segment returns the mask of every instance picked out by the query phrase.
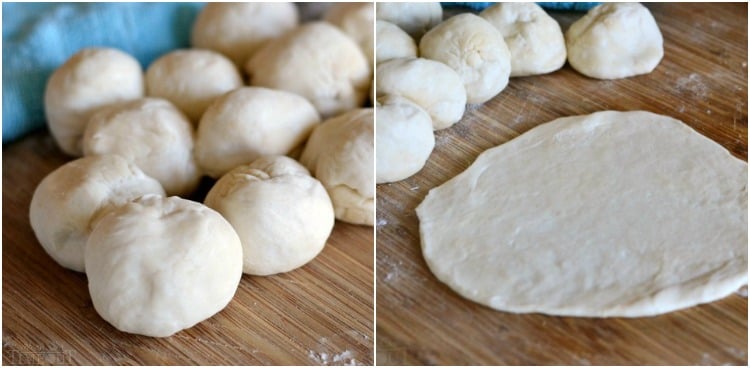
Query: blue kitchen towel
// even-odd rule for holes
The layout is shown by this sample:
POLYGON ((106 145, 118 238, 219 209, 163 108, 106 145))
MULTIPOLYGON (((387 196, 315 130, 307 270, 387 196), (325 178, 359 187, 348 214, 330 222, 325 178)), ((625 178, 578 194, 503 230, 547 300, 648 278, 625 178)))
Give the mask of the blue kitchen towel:
POLYGON ((114 47, 133 55, 145 69, 153 60, 172 49, 188 47, 192 24, 203 4, 198 3, 2 3, 3 42, 2 69, 2 129, 3 145, 45 124, 43 97, 47 80, 53 71, 79 50, 86 47, 114 47))
MULTIPOLYGON (((561 10, 582 11, 586 11, 599 4, 599 2, 539 2, 538 4, 542 7, 549 10, 561 10)), ((479 11, 483 10, 496 2, 442 2, 441 4, 445 7, 464 7, 479 11)))

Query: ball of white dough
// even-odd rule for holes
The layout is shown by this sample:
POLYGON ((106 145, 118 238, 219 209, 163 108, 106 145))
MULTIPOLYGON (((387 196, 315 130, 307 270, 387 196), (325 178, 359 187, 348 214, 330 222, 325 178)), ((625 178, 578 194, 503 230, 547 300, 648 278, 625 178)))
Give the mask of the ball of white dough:
POLYGON ((502 35, 509 49, 511 57, 511 77, 544 74, 557 70, 564 65, 566 58, 566 48, 563 34, 557 21, 551 17, 538 5, 534 3, 498 3, 481 12, 480 16, 493 25, 502 35))
POLYGON ((91 117, 86 129, 83 140, 84 155, 117 154, 134 163, 148 175, 159 181, 168 195, 189 196, 198 185, 202 174, 198 168, 193 152, 194 138, 193 127, 188 119, 168 101, 156 98, 144 98, 137 100, 101 109, 91 117))
POLYGON ((374 196, 375 192, 374 177, 374 113, 372 108, 353 110, 325 121, 316 127, 306 145, 300 160, 325 187, 333 203, 336 218, 346 222, 357 224, 373 225, 374 215, 374 196))
POLYGON ((405 32, 397 26, 387 21, 377 20, 376 25, 376 31, 377 37, 376 42, 376 64, 395 58, 412 57, 417 57, 417 47, 415 41, 405 32))
POLYGON ((469 13, 464 13, 452 17, 430 30, 421 40, 419 46, 419 52, 422 57, 442 62, 454 69, 462 77, 466 91, 468 104, 476 104, 485 102, 498 94, 507 86, 511 70, 510 53, 501 33, 488 22, 479 16, 469 13))
POLYGON ((430 117, 421 107, 402 97, 389 95, 383 97, 378 100, 376 119, 376 140, 377 144, 376 157, 376 180, 378 184, 403 180, 416 173, 422 169, 434 147, 435 141, 430 117))
POLYGON ((198 129, 195 152, 199 165, 205 173, 217 179, 238 165, 248 164, 263 155, 286 155, 305 142, 315 126, 320 122, 320 118, 314 107, 305 98, 289 92, 257 87, 243 87, 222 96, 211 105, 202 118, 198 129))
POLYGON ((48 254, 63 267, 80 272, 84 272, 84 248, 92 227, 94 220, 114 207, 146 194, 164 195, 164 191, 158 181, 145 175, 138 167, 117 155, 102 155, 85 157, 71 161, 53 171, 42 180, 35 190, 31 201, 29 213, 30 223, 37 239, 48 254))
POLYGON ((638 3, 606 3, 593 8, 583 17, 571 25, 565 35, 567 46, 569 63, 575 70, 589 77, 601 79, 615 79, 650 73, 659 63, 663 56, 663 39, 655 20, 647 8, 638 3))
POLYGON ((370 2, 360 2, 356 3, 334 3, 326 12, 323 19, 337 26, 353 39, 354 39, 366 56, 369 63, 372 65, 373 61, 374 35, 373 27, 374 17, 374 3, 370 2))
POLYGON ((214 209, 230 222, 238 234, 243 246, 243 272, 254 275, 269 275, 291 271, 308 263, 323 249, 334 225, 335 219, 332 203, 323 185, 309 174, 306 168, 290 158, 282 156, 265 156, 250 164, 237 167, 220 178, 206 196, 205 204, 214 209))
POLYGON ((299 18, 297 8, 293 3, 285 2, 262 3, 248 2, 236 3, 209 3, 202 9, 193 25, 191 37, 191 43, 194 47, 213 50, 223 54, 233 61, 237 67, 241 67, 257 49, 270 39, 277 37, 297 26, 299 18))
POLYGON ((323 117, 329 117, 362 105, 366 98, 371 76, 371 69, 364 54, 353 40, 336 27, 326 22, 319 21, 305 24, 268 43, 254 54, 245 66, 250 78, 251 85, 284 90, 298 94, 308 99, 323 117))
POLYGON ((108 48, 89 48, 79 51, 53 72, 46 86, 44 98, 45 113, 51 134, 63 152, 72 156, 82 156, 81 139, 90 115, 97 109, 110 104, 140 98, 144 93, 143 71, 138 61, 131 56, 119 50, 108 48))
POLYGON ((387 21, 396 25, 415 39, 418 40, 429 30, 441 22, 443 15, 442 8, 439 2, 400 3, 394 2, 377 3, 376 12, 376 19, 387 21))
POLYGON ((148 68, 146 72, 146 80, 147 92, 149 96, 167 99, 183 112, 194 124, 198 122, 206 108, 219 96, 244 84, 238 70, 232 62, 222 55, 214 51, 197 49, 171 51, 154 61, 148 68))
POLYGON ((419 58, 397 58, 378 64, 376 75, 377 96, 396 95, 406 97, 427 111, 432 121, 434 130, 444 129, 449 127, 461 119, 465 110, 467 100, 465 88, 462 79, 453 69, 442 63, 431 60, 419 58))
POLYGON ((121 331, 155 337, 165 337, 192 326, 210 317, 224 308, 234 295, 242 274, 242 245, 232 226, 218 213, 204 205, 177 197, 165 197, 148 195, 121 206, 101 218, 88 240, 85 251, 88 286, 94 307, 101 317, 121 331))

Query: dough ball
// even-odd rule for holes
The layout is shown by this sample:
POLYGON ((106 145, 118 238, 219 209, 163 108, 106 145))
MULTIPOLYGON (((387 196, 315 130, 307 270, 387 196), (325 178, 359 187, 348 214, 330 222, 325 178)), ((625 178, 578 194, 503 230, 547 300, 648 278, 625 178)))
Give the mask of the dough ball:
POLYGON ((192 28, 191 43, 194 47, 213 50, 223 54, 233 61, 238 68, 258 49, 267 41, 281 35, 297 26, 299 18, 297 8, 293 3, 285 2, 263 3, 245 2, 235 3, 207 3, 199 14, 192 28))
POLYGON ((538 5, 534 3, 499 3, 484 10, 480 15, 500 31, 510 52, 511 58, 511 77, 544 74, 557 70, 564 65, 566 58, 566 48, 563 34, 557 21, 551 17, 538 5))
POLYGON ((371 108, 353 110, 325 121, 316 127, 304 149, 300 160, 325 187, 333 203, 336 218, 346 222, 357 224, 373 225, 374 213, 374 112, 371 108))
POLYGON ((396 25, 386 21, 378 20, 376 23, 377 44, 376 42, 376 64, 395 58, 412 57, 417 57, 417 47, 414 39, 396 25))
POLYGON ((138 167, 117 155, 102 155, 85 157, 71 161, 53 171, 42 180, 35 190, 31 201, 29 213, 30 223, 37 239, 48 254, 63 267, 80 272, 84 272, 84 247, 91 230, 92 220, 112 209, 112 207, 129 201, 144 194, 152 194, 164 195, 164 191, 158 181, 145 175, 138 167))
POLYGON ((376 9, 376 19, 390 22, 402 29, 415 39, 418 40, 429 30, 441 22, 443 15, 442 8, 439 2, 402 3, 390 2, 382 3, 378 2, 376 9))
POLYGON ((354 39, 366 56, 369 63, 372 65, 373 61, 374 37, 373 25, 374 19, 374 3, 370 2, 360 2, 358 3, 334 3, 327 11, 324 17, 325 20, 337 26, 353 39, 354 39))
POLYGON ((219 179, 209 192, 205 200, 206 205, 216 210, 230 222, 238 234, 243 246, 243 272, 254 275, 269 275, 290 271, 308 263, 323 249, 334 225, 335 219, 332 203, 323 185, 309 174, 306 168, 290 158, 282 156, 264 156, 251 164, 237 167, 219 179))
POLYGON ((188 196, 196 189, 202 175, 198 167, 193 153, 194 137, 193 127, 188 119, 168 101, 156 98, 145 98, 105 108, 94 114, 88 124, 83 139, 84 155, 117 154, 134 163, 148 175, 159 181, 168 195, 188 196))
POLYGON ((98 108, 114 103, 136 99, 142 97, 144 93, 143 71, 137 60, 124 52, 110 48, 86 48, 75 54, 56 70, 52 74, 46 86, 44 98, 45 112, 51 134, 63 152, 72 156, 82 156, 81 139, 90 115, 98 108))
POLYGON ((267 87, 296 93, 308 99, 323 117, 329 117, 362 105, 365 101, 371 75, 371 69, 365 56, 353 40, 336 27, 326 22, 319 21, 305 24, 268 43, 253 56, 245 66, 250 78, 250 85, 267 87))
POLYGON ((429 31, 421 40, 419 46, 419 52, 422 57, 442 62, 454 69, 462 78, 465 86, 468 103, 473 104, 483 103, 500 93, 507 85, 511 70, 510 53, 501 33, 488 22, 479 16, 469 13, 463 13, 450 18, 429 31))
POLYGON ((289 92, 257 87, 243 87, 222 96, 211 105, 202 118, 198 129, 196 147, 196 156, 199 164, 203 171, 214 178, 218 178, 237 166, 250 163, 263 155, 283 155, 292 151, 303 143, 320 120, 315 108, 304 98, 289 92))
POLYGON ((155 337, 165 337, 195 325, 222 310, 232 298, 238 286, 242 273, 242 247, 238 236, 230 224, 217 212, 199 203, 175 197, 166 198, 149 194, 117 208, 101 219, 91 234, 85 248, 86 270, 92 302, 100 316, 121 331, 155 337))
POLYGON ((435 143, 431 120, 428 113, 417 105, 403 97, 387 95, 380 99, 377 107, 376 122, 376 139, 377 143, 376 160, 376 183, 383 183, 400 181, 416 173, 421 170, 433 149, 435 143))
POLYGON ((638 3, 606 3, 593 8, 584 16, 570 26, 565 36, 568 52, 568 61, 575 70, 589 77, 601 79, 615 79, 650 73, 659 63, 663 56, 663 39, 655 20, 647 8, 638 3))
POLYGON ((405 97, 411 100, 427 111, 432 120, 434 130, 447 128, 460 120, 464 113, 467 100, 466 93, 462 79, 454 70, 442 63, 431 60, 419 58, 400 58, 389 60, 378 65, 376 74, 377 96, 392 95, 397 95, 405 97))
POLYGON ((172 51, 153 62, 146 71, 147 95, 155 97, 160 97, 170 101, 190 118, 193 123, 197 123, 208 106, 219 96, 243 85, 242 79, 237 69, 231 61, 220 54, 210 50, 191 49, 172 51))

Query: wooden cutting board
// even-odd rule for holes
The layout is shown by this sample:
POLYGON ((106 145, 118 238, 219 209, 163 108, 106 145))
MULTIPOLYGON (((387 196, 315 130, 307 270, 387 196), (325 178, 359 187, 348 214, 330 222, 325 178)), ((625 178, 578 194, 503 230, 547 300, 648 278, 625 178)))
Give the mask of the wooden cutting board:
MULTIPOLYGON (((559 117, 586 114, 602 110, 646 110, 676 117, 729 150, 737 157, 747 161, 747 4, 662 4, 648 4, 664 36, 665 54, 663 61, 652 74, 620 80, 605 81, 586 78, 567 66, 549 75, 511 79, 509 86, 500 95, 483 105, 470 107, 462 120, 451 128, 436 133, 436 146, 427 164, 421 172, 402 182, 377 186, 377 318, 377 363, 389 365, 463 364, 522 365, 553 364, 584 365, 661 365, 747 365, 747 296, 732 295, 720 301, 652 318, 608 319, 566 318, 532 314, 512 314, 495 311, 463 299, 437 280, 429 271, 421 255, 417 219, 414 210, 430 190, 463 171, 485 150, 503 143, 536 126, 559 117)), ((581 13, 553 13, 565 30, 581 13)))
MULTIPOLYGON (((234 298, 223 311, 194 327, 167 338, 152 338, 119 332, 97 315, 91 302, 85 275, 62 268, 46 254, 35 238, 29 223, 28 212, 33 191, 45 175, 69 160, 58 150, 47 132, 41 131, 3 149, 3 288, 2 297, 3 365, 10 365, 163 365, 370 365, 374 362, 373 309, 373 228, 337 222, 330 238, 322 253, 306 266, 288 273, 265 277, 243 276, 234 298)), ((204 183, 203 193, 211 183, 204 183)))

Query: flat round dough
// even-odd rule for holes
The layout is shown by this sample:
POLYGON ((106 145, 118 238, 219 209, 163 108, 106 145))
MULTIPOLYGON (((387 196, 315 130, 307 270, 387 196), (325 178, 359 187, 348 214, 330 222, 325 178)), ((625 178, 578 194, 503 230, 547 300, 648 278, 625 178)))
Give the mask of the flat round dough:
POLYGON ((675 119, 642 111, 625 112, 605 111, 589 115, 562 118, 537 127, 509 142, 484 152, 466 171, 431 191, 418 208, 423 256, 434 275, 464 297, 501 311, 574 316, 605 317, 611 316, 634 317, 664 313, 725 297, 747 283, 747 175, 747 163, 732 156, 727 150, 675 119))
POLYGON ((587 76, 600 79, 615 79, 650 73, 659 63, 663 56, 663 38, 654 18, 648 9, 639 3, 607 3, 594 7, 584 16, 570 26, 565 35, 569 62, 574 69, 587 76))
POLYGON ((192 326, 212 316, 224 308, 235 294, 242 274, 242 246, 238 236, 232 227, 219 213, 199 203, 177 197, 164 197, 156 195, 145 195, 106 214, 97 224, 86 243, 85 256, 88 287, 94 307, 101 317, 121 331, 155 337, 165 337, 192 326))

